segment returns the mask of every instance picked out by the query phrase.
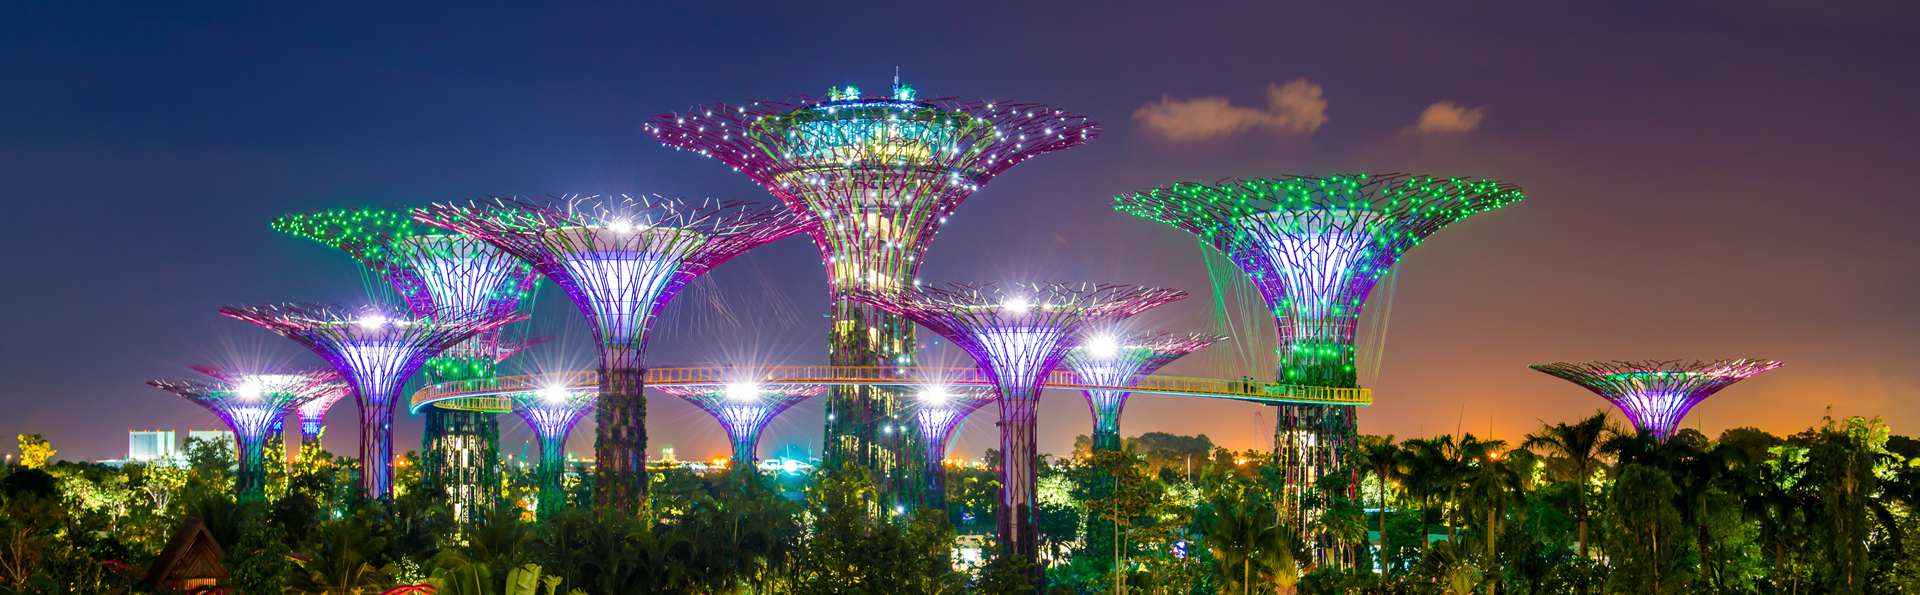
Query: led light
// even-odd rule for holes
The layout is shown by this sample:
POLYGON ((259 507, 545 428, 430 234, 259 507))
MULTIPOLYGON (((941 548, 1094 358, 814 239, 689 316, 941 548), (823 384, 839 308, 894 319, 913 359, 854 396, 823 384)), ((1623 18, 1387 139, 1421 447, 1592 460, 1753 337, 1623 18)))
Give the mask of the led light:
POLYGON ((264 392, 264 388, 257 381, 249 380, 241 383, 235 389, 235 395, 242 400, 251 402, 258 401, 262 396, 264 392))
POLYGON ((615 233, 623 235, 628 234, 634 231, 634 227, 632 223, 624 219, 615 219, 609 223, 608 228, 615 233))
POLYGON ((1117 339, 1109 335, 1100 335, 1092 338, 1087 341, 1085 348, 1089 356, 1096 359, 1111 359, 1119 354, 1120 346, 1117 339))
POLYGON ((746 402, 756 400, 762 395, 761 387, 757 383, 747 382, 738 382, 726 385, 725 393, 728 400, 736 402, 746 402))
POLYGON ((388 318, 381 314, 377 313, 373 313, 362 316, 355 320, 355 324, 365 330, 371 331, 380 329, 390 322, 388 318))
POLYGON ((1031 310, 1031 303, 1024 297, 1014 297, 1004 301, 1001 305, 1002 309, 1011 314, 1024 314, 1031 310))
POLYGON ((934 385, 926 388, 921 391, 918 396, 919 400, 930 405, 943 405, 948 402, 951 395, 946 386, 934 385))
POLYGON ((549 385, 538 390, 536 395, 544 402, 551 405, 556 405, 564 403, 569 395, 569 391, 565 386, 557 385, 549 385))

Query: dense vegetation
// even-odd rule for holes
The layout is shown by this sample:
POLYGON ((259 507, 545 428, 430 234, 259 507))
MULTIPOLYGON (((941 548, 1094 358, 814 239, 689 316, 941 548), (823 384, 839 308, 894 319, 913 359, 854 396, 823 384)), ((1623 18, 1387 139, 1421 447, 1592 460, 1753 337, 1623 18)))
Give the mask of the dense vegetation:
POLYGON ((991 557, 995 481, 989 469, 955 468, 949 515, 914 515, 883 506, 871 480, 855 467, 825 471, 792 485, 747 473, 656 472, 648 518, 610 517, 579 506, 591 481, 575 482, 574 507, 536 524, 526 517, 534 480, 516 468, 501 487, 511 504, 480 527, 457 531, 447 511, 418 488, 417 465, 400 462, 393 503, 363 500, 354 486, 355 462, 309 449, 290 461, 270 460, 267 502, 241 505, 231 499, 231 449, 195 442, 183 467, 60 462, 44 439, 21 436, 21 460, 0 470, 0 592, 55 593, 130 590, 185 517, 200 518, 224 550, 234 587, 248 593, 376 593, 401 584, 431 584, 442 593, 509 593, 509 582, 561 593, 941 593, 1022 591, 1039 563, 1055 592, 1232 593, 1469 593, 1920 592, 1920 442, 1890 434, 1878 420, 1838 419, 1784 438, 1749 428, 1730 429, 1714 440, 1690 430, 1663 444, 1612 428, 1598 416, 1549 426, 1513 442, 1463 435, 1403 440, 1368 435, 1352 458, 1354 477, 1325 477, 1306 507, 1319 511, 1304 528, 1282 523, 1287 502, 1269 454, 1218 449, 1204 438, 1148 434, 1128 440, 1124 452, 1079 452, 1044 464, 1040 496, 1041 562, 991 557), (989 551, 984 562, 962 554, 989 551))

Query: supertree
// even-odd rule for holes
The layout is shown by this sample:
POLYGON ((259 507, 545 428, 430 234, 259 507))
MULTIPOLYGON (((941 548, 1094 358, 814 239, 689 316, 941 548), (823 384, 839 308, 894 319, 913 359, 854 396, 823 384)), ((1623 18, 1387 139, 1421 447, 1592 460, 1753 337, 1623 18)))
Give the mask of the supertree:
POLYGON ((482 239, 527 262, 563 290, 587 318, 601 347, 599 390, 595 410, 595 504, 600 507, 639 513, 646 498, 645 447, 644 353, 649 329, 665 307, 688 283, 714 267, 754 247, 798 233, 807 224, 803 216, 775 208, 736 202, 687 202, 663 197, 571 197, 551 206, 504 198, 466 204, 438 204, 415 212, 417 220, 482 239))
POLYGON ((319 448, 325 424, 325 416, 335 404, 352 394, 352 389, 345 385, 340 385, 333 390, 302 403, 295 410, 301 436, 301 444, 302 448, 312 445, 319 448))
POLYGON ((300 343, 329 361, 342 378, 352 387, 361 413, 360 463, 362 488, 370 498, 389 499, 392 486, 392 440, 391 425, 395 401, 403 385, 429 358, 470 337, 525 318, 522 314, 513 313, 475 320, 436 320, 429 318, 397 317, 373 307, 356 310, 304 304, 223 307, 220 314, 248 322, 300 343))
MULTIPOLYGON (((1080 345, 1066 353, 1065 362, 1084 384, 1119 387, 1132 386, 1139 378, 1150 375, 1166 364, 1225 339, 1221 336, 1193 333, 1161 333, 1126 335, 1116 332, 1097 331, 1082 339, 1080 345)), ((1083 390, 1093 417, 1092 447, 1096 450, 1117 450, 1122 446, 1118 426, 1129 391, 1110 389, 1083 390)))
MULTIPOLYGON (((1278 335, 1278 381, 1295 385, 1346 388, 1358 387, 1354 347, 1357 325, 1368 294, 1408 250, 1449 224, 1523 199, 1520 189, 1497 181, 1394 174, 1355 174, 1320 177, 1289 177, 1232 181, 1212 185, 1184 183, 1116 196, 1116 211, 1169 225, 1196 235, 1202 243, 1230 259, 1246 273, 1274 314, 1278 335)), ((1323 475, 1353 474, 1344 461, 1357 445, 1355 413, 1351 406, 1291 404, 1277 406, 1275 450, 1286 475, 1289 505, 1301 516, 1308 511, 1299 504, 1309 487, 1323 475)), ((1304 515, 1295 525, 1306 527, 1304 515)))
POLYGON ((945 510, 947 506, 945 456, 953 433, 968 416, 997 397, 993 390, 951 388, 939 384, 923 388, 918 394, 913 409, 916 423, 925 446, 925 472, 927 480, 921 506, 931 510, 945 510))
POLYGON ((1600 396, 1622 411, 1637 428, 1662 442, 1671 437, 1682 419, 1695 405, 1734 383, 1780 367, 1781 361, 1753 359, 1726 359, 1711 361, 1646 360, 1640 361, 1558 362, 1530 365, 1532 369, 1575 383, 1600 396))
POLYGON ((597 395, 596 388, 569 387, 563 384, 533 390, 506 394, 514 412, 521 416, 534 431, 539 440, 541 457, 537 471, 539 486, 536 509, 537 518, 545 520, 564 506, 565 494, 562 482, 565 474, 565 443, 572 429, 593 405, 597 395))
POLYGON ((803 400, 825 393, 825 386, 792 384, 764 385, 753 382, 736 382, 717 386, 658 386, 659 391, 682 398, 706 412, 719 422, 729 437, 732 453, 732 465, 737 468, 753 469, 757 459, 756 452, 758 441, 765 427, 782 412, 803 400))
POLYGON ((288 412, 315 398, 338 390, 337 377, 331 370, 280 374, 236 373, 209 367, 196 367, 212 381, 174 381, 152 380, 148 384, 187 399, 206 408, 222 420, 232 431, 235 438, 238 465, 235 491, 241 501, 259 501, 264 499, 265 473, 263 462, 265 444, 288 412))
MULTIPOLYGON (((913 326, 876 308, 842 299, 847 290, 893 293, 916 285, 918 268, 938 229, 962 202, 1000 173, 1035 156, 1080 145, 1100 134, 1099 125, 1087 117, 1042 105, 1012 101, 924 99, 896 78, 891 96, 869 96, 852 86, 830 89, 827 98, 800 97, 785 101, 757 101, 742 105, 715 104, 657 116, 643 128, 665 145, 716 159, 758 183, 790 209, 819 221, 808 229, 829 276, 831 323, 829 361, 835 365, 874 366, 910 364, 915 350, 913 326)), ((869 469, 893 498, 908 490, 915 437, 906 434, 888 435, 883 428, 904 426, 906 392, 892 387, 838 386, 830 390, 826 409, 824 458, 830 467, 849 460, 869 469)))
MULTIPOLYGON (((415 316, 442 321, 479 320, 514 313, 535 291, 538 277, 529 265, 489 244, 466 236, 415 224, 406 211, 378 209, 338 209, 282 216, 271 222, 274 229, 342 250, 392 287, 415 316)), ((422 435, 422 480, 427 489, 447 494, 456 519, 465 524, 483 519, 496 502, 493 486, 498 484, 498 427, 494 412, 432 408, 425 411, 425 430, 422 435)), ((494 378, 499 363, 526 345, 503 337, 500 331, 482 332, 426 361, 424 369, 429 383, 494 378)))
POLYGON ((957 284, 942 288, 922 287, 891 293, 852 289, 848 296, 906 318, 943 337, 972 356, 980 370, 994 381, 1000 411, 1001 489, 998 522, 999 543, 1004 550, 1031 560, 1037 559, 1038 545, 1034 502, 1037 463, 1035 406, 1045 377, 1060 363, 1086 327, 1116 322, 1188 295, 1180 290, 1108 284, 995 284, 977 285, 957 284))

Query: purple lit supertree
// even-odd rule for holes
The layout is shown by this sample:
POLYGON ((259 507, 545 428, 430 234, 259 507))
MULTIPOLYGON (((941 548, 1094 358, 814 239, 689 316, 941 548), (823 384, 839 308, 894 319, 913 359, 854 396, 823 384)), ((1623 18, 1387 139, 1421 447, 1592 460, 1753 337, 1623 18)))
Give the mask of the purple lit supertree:
POLYGON ((537 476, 539 484, 535 517, 544 521, 564 506, 565 443, 572 429, 594 404, 597 394, 596 388, 571 388, 561 384, 532 391, 517 392, 506 395, 514 412, 521 416, 534 431, 539 440, 541 450, 537 476))
MULTIPOLYGON (((1116 196, 1116 211, 1193 233, 1206 246, 1231 260, 1259 291, 1274 315, 1278 337, 1279 382, 1306 387, 1358 388, 1354 346, 1359 319, 1369 293, 1405 254, 1442 228, 1480 213, 1500 208, 1525 198, 1516 186, 1490 180, 1365 173, 1322 177, 1291 177, 1230 181, 1212 185, 1184 183, 1116 196)), ((1349 495, 1359 483, 1348 460, 1358 443, 1357 417, 1351 405, 1277 404, 1275 449, 1286 480, 1286 505, 1296 512, 1295 527, 1308 527, 1311 511, 1303 505, 1307 491, 1324 475, 1346 475, 1349 495)), ((1233 279, 1217 274, 1212 278, 1216 295, 1233 279)), ((1326 554, 1331 547, 1315 547, 1316 557, 1326 554)))
MULTIPOLYGON (((342 250, 392 287, 415 317, 429 317, 437 321, 476 320, 512 314, 535 292, 538 276, 529 265, 481 240, 416 224, 406 211, 378 209, 339 209, 281 216, 272 222, 273 229, 342 250)), ((434 408, 426 410, 421 452, 422 483, 426 489, 446 493, 457 521, 466 524, 485 519, 479 512, 493 509, 497 499, 491 486, 498 485, 498 427, 494 412, 434 408)), ((482 332, 426 361, 424 369, 429 383, 489 379, 495 377, 498 364, 523 346, 496 331, 482 332)))
MULTIPOLYGON (((1121 387, 1133 385, 1139 378, 1150 375, 1166 364, 1225 339, 1221 336, 1192 333, 1162 333, 1131 335, 1097 331, 1082 339, 1079 346, 1067 352, 1065 362, 1083 383, 1104 386, 1121 387)), ((1083 390, 1093 417, 1092 446, 1094 450, 1117 450, 1122 446, 1118 426, 1129 391, 1110 389, 1083 390)))
POLYGON ((192 401, 211 411, 231 429, 235 438, 238 467, 235 478, 237 495, 241 501, 259 501, 264 499, 264 446, 288 412, 317 397, 338 390, 337 377, 331 370, 281 374, 236 373, 209 367, 195 368, 211 377, 213 381, 149 381, 148 384, 192 401))
POLYGON ((997 516, 999 541, 1003 550, 1035 561, 1038 551, 1034 502, 1037 464, 1035 407, 1045 377, 1061 362, 1086 327, 1113 323, 1187 296, 1185 292, 1171 289, 1099 284, 999 284, 977 285, 956 284, 943 288, 921 287, 890 294, 861 290, 849 291, 849 298, 871 304, 913 321, 943 337, 972 356, 980 370, 993 380, 998 396, 1002 452, 1000 510, 997 516))
POLYGON ((680 397, 700 408, 717 420, 729 436, 733 467, 753 470, 757 459, 757 444, 764 429, 776 417, 794 404, 825 392, 825 387, 820 385, 762 385, 752 382, 737 382, 719 386, 665 386, 657 388, 662 392, 680 397))
MULTIPOLYGON (((830 89, 827 97, 712 105, 657 116, 643 128, 665 145, 716 159, 758 183, 790 209, 820 222, 808 229, 829 275, 831 318, 829 362, 835 365, 885 366, 910 364, 915 350, 912 324, 872 307, 842 299, 850 289, 889 294, 915 285, 919 266, 938 229, 962 202, 999 174, 1035 156, 1080 145, 1100 134, 1099 124, 1086 117, 1039 104, 988 100, 924 99, 896 78, 891 96, 867 96, 852 86, 830 89)), ((825 424, 825 463, 832 468, 847 460, 869 469, 890 497, 909 497, 913 436, 885 434, 883 428, 905 425, 906 393, 896 387, 836 386, 829 391, 825 424)))
POLYGON ((747 250, 800 232, 807 223, 803 216, 772 207, 730 202, 691 203, 663 197, 573 197, 551 206, 504 198, 464 205, 438 204, 414 213, 419 221, 482 239, 527 262, 563 290, 587 318, 601 347, 600 384, 596 406, 595 467, 595 506, 636 513, 642 510, 646 498, 644 368, 643 359, 649 328, 672 298, 693 279, 747 250))
POLYGON ((1672 436, 1682 419, 1695 405, 1732 384, 1780 367, 1781 361, 1753 359, 1727 359, 1723 360, 1687 362, 1672 360, 1562 362, 1530 365, 1532 369, 1575 383, 1602 397, 1622 411, 1638 429, 1663 442, 1672 436))
POLYGON ((352 394, 352 388, 341 384, 333 390, 301 404, 295 411, 301 435, 301 445, 303 449, 310 445, 319 449, 325 424, 325 415, 334 405, 352 394))
POLYGON ((333 307, 301 304, 281 304, 256 306, 230 306, 220 309, 222 315, 246 321, 300 343, 327 360, 353 390, 361 412, 360 464, 362 488, 371 499, 390 499, 392 482, 392 420, 395 402, 404 383, 431 357, 468 338, 526 317, 518 313, 477 320, 439 321, 427 318, 398 318, 377 309, 346 310, 333 307))
POLYGON ((915 418, 925 449, 925 472, 927 480, 920 506, 932 510, 946 510, 947 502, 945 456, 953 433, 968 416, 997 397, 993 390, 977 389, 958 389, 935 384, 924 388, 917 395, 913 409, 915 418))

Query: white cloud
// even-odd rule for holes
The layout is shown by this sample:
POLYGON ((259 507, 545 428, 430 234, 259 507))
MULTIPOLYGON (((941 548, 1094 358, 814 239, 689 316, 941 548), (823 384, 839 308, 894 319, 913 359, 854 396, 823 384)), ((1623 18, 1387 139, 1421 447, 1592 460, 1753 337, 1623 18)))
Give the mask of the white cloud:
POLYGON ((1164 96, 1161 100, 1141 106, 1133 113, 1133 118, 1148 130, 1170 140, 1179 141, 1202 141, 1236 134, 1252 129, 1261 129, 1278 133, 1311 133, 1327 121, 1326 112, 1327 104, 1321 85, 1305 79, 1298 79, 1284 84, 1270 83, 1267 88, 1267 105, 1263 108, 1235 106, 1226 98, 1214 96, 1179 99, 1164 96))
POLYGON ((1483 119, 1485 107, 1468 107, 1448 101, 1442 101, 1430 105, 1422 111, 1413 129, 1420 134, 1439 134, 1462 133, 1477 129, 1483 119))

